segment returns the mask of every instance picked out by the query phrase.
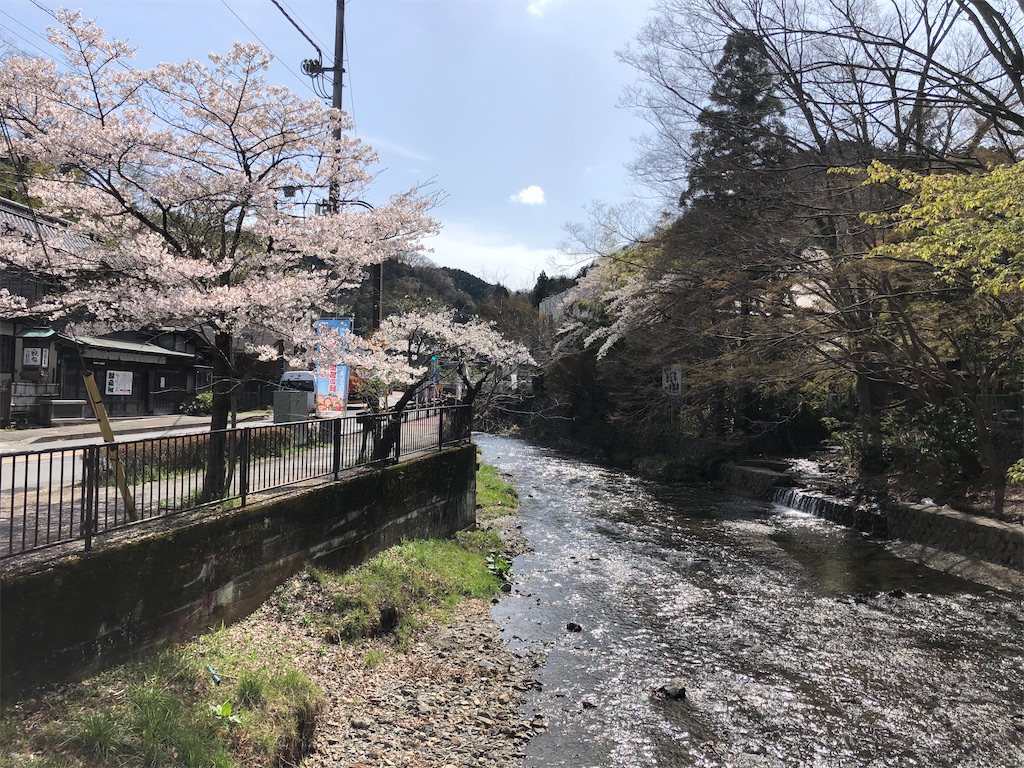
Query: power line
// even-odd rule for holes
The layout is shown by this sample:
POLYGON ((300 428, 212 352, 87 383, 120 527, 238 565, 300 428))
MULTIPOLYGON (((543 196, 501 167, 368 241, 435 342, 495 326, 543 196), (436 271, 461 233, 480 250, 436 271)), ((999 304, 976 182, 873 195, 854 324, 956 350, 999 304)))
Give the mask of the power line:
MULTIPOLYGON (((10 27, 4 24, 0 24, 0 29, 6 30, 10 34, 18 38, 26 44, 40 52, 44 56, 49 57, 49 55, 41 48, 10 27)), ((9 40, 2 41, 15 51, 29 58, 35 58, 36 54, 33 54, 18 46, 9 40)))
MULTIPOLYGON (((45 36, 27 26, 26 24, 5 11, 0 10, 1 13, 12 21, 20 26, 30 33, 41 39, 45 42, 49 42, 45 36)), ((29 42, 26 38, 9 27, 4 27, 21 39, 33 46, 35 44, 29 42)))
POLYGON ((303 21, 303 20, 299 15, 285 0, 281 0, 285 7, 290 11, 292 15, 302 23, 305 29, 307 29, 309 33, 323 49, 329 47, 313 30, 311 26, 303 21))
POLYGON ((269 53, 273 54, 276 60, 280 61, 283 67, 315 95, 315 96, 320 97, 313 88, 311 84, 301 77, 284 62, 284 60, 276 55, 271 47, 262 40, 255 32, 228 4, 226 0, 219 0, 231 13, 269 53))
POLYGON ((270 0, 285 17, 302 35, 318 53, 318 60, 307 70, 308 62, 303 62, 303 72, 311 77, 313 90, 324 100, 333 100, 320 81, 323 71, 322 65, 323 57, 322 49, 330 47, 321 40, 293 9, 283 0, 270 0), (282 7, 282 3, 290 11, 291 15, 282 7))
MULTIPOLYGON (((31 34, 43 41, 47 46, 54 47, 47 37, 5 11, 0 10, 2 14, 31 34)), ((5 25, 0 25, 9 32, 23 41, 28 45, 37 50, 44 56, 53 60, 53 55, 12 28, 5 25)), ((32 3, 52 17, 55 17, 55 13, 40 3, 35 0, 32 0, 32 3)), ((30 53, 22 49, 18 48, 19 51, 27 56, 31 56, 30 53)))
MULTIPOLYGON (((353 126, 353 132, 358 137, 358 131, 356 128, 357 123, 355 115, 354 94, 354 86, 352 74, 346 58, 343 64, 345 70, 348 75, 348 87, 347 89, 349 98, 350 106, 349 114, 351 118, 353 126)), ((347 37, 347 29, 344 33, 344 48, 346 52, 350 50, 347 37)))
MULTIPOLYGON (((4 24, 0 24, 0 28, 4 29, 38 52, 43 57, 81 74, 81 70, 66 61, 62 61, 62 57, 58 57, 27 38, 14 29, 4 24)), ((57 47, 46 37, 4 11, 0 12, 32 34, 39 38, 51 48, 57 47)), ((34 59, 37 55, 15 45, 9 41, 5 41, 10 47, 27 57, 34 59)), ((35 3, 41 9, 52 14, 49 10, 39 4, 35 3)))
POLYGON ((322 60, 323 55, 321 49, 317 45, 303 29, 288 13, 277 0, 271 0, 271 1, 300 34, 304 37, 317 52, 322 60))

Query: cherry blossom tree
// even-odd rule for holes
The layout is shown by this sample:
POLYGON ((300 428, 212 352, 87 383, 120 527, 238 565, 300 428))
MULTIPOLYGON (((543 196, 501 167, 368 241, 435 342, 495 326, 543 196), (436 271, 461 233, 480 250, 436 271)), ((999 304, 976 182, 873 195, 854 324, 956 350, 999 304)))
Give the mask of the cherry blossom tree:
MULTIPOLYGON (((462 402, 472 405, 488 387, 501 381, 526 366, 535 365, 528 349, 523 345, 505 338, 495 329, 494 324, 477 318, 460 321, 455 310, 433 312, 413 311, 385 319, 377 333, 387 355, 401 359, 409 366, 427 367, 432 359, 440 377, 457 380, 463 387, 462 402)), ((415 393, 415 387, 422 385, 433 374, 429 369, 401 396, 408 402, 415 393)))
MULTIPOLYGON (((235 44, 227 54, 210 56, 208 62, 162 63, 147 71, 132 66, 134 51, 126 43, 106 38, 103 31, 77 13, 61 11, 48 37, 63 53, 63 63, 14 55, 0 62, 0 109, 12 153, 55 170, 51 176, 28 178, 28 194, 43 201, 47 213, 71 220, 69 235, 59 243, 0 237, 0 267, 27 271, 52 289, 47 297, 27 310, 66 320, 85 319, 112 330, 159 326, 195 329, 214 360, 213 429, 226 427, 240 352, 283 340, 286 347, 339 290, 359 284, 366 268, 398 252, 417 251, 422 237, 437 230, 427 214, 433 199, 414 188, 370 209, 342 204, 364 199, 374 178, 374 151, 343 131, 351 125, 346 114, 266 82, 271 57, 255 44, 235 44), (330 188, 329 204, 314 216, 308 205, 330 188)), ((24 314, 25 308, 6 298, 0 301, 0 310, 24 314)), ((208 480, 215 495, 223 482, 222 466, 208 480)))
POLYGON ((357 372, 367 393, 376 393, 378 399, 368 398, 371 410, 378 411, 388 408, 389 415, 374 453, 378 459, 390 454, 403 413, 419 392, 437 375, 440 381, 456 379, 463 387, 462 403, 476 405, 493 393, 497 385, 522 369, 536 365, 527 347, 501 336, 492 323, 476 318, 462 322, 454 309, 432 312, 415 310, 386 318, 371 338, 365 339, 352 335, 307 341, 313 360, 318 365, 346 364, 357 372), (396 390, 401 392, 398 400, 389 406, 386 397, 396 390))

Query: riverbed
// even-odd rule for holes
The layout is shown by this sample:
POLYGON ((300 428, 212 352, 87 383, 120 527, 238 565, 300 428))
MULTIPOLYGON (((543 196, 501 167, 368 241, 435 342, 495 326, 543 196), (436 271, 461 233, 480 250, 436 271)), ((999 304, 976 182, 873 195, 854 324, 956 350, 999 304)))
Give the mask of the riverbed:
POLYGON ((541 714, 549 727, 528 745, 522 766, 846 766, 1006 767, 1024 764, 1024 607, 1018 597, 896 558, 874 539, 796 511, 711 490, 656 484, 610 468, 511 439, 479 436, 485 460, 511 475, 521 495, 520 524, 533 551, 514 559, 514 588, 492 610, 508 646, 520 653, 541 653, 547 656, 523 715, 541 714), (675 699, 658 690, 684 684, 685 696, 675 699))

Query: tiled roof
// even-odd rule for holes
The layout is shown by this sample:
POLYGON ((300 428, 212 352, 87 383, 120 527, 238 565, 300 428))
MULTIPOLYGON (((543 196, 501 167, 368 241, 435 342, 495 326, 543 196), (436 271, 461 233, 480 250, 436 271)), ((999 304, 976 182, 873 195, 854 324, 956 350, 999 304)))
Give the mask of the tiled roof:
POLYGON ((77 342, 87 348, 134 352, 151 355, 161 355, 182 358, 195 358, 195 354, 168 349, 151 343, 83 336, 71 337, 61 333, 62 338, 72 342, 77 342))
POLYGON ((68 223, 5 198, 0 198, 0 236, 10 234, 37 236, 37 224, 47 242, 55 244, 62 248, 70 250, 85 244, 85 239, 68 231, 68 223))

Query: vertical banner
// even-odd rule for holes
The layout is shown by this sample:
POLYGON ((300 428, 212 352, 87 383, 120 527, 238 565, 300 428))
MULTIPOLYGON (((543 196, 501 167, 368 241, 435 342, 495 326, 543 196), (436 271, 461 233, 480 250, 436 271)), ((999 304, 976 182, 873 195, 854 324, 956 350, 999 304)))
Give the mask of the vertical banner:
MULTIPOLYGON (((316 412, 318 416, 343 415, 347 406, 349 375, 349 367, 342 365, 322 366, 318 364, 315 373, 315 388, 316 412)), ((323 346, 329 348, 338 348, 347 349, 347 336, 352 327, 352 318, 341 318, 339 319, 318 319, 315 324, 318 337, 325 338, 338 336, 323 346)))

